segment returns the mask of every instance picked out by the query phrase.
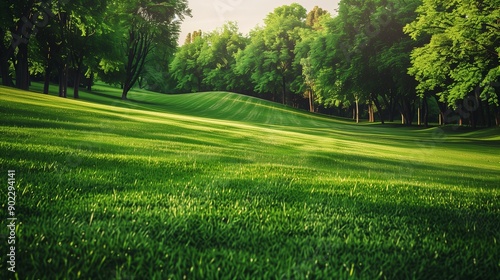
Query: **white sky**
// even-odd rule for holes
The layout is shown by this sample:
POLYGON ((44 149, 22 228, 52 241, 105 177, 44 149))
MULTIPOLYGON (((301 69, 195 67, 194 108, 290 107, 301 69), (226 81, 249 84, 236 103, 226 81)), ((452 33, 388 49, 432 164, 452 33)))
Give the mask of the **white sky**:
POLYGON ((332 14, 336 14, 335 10, 337 9, 339 0, 293 0, 289 1, 283 0, 256 0, 252 1, 248 0, 188 0, 192 13, 193 18, 187 17, 182 24, 179 41, 182 45, 188 33, 201 29, 204 32, 210 32, 221 26, 226 22, 230 21, 234 21, 238 22, 239 29, 241 33, 246 34, 252 29, 258 25, 262 25, 264 18, 276 8, 283 5, 289 5, 293 3, 297 3, 301 5, 309 11, 318 6, 328 11, 332 14))

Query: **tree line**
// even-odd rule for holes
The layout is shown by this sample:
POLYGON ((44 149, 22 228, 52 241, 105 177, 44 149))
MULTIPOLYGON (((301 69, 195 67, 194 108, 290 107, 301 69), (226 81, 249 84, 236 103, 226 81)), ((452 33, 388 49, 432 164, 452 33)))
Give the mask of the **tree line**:
POLYGON ((166 77, 158 76, 158 72, 165 74, 165 71, 157 71, 160 66, 165 68, 177 45, 177 40, 182 20, 191 13, 186 0, 138 0, 126 1, 96 0, 20 0, 12 1, 1 1, 0 8, 0 75, 4 86, 15 86, 21 89, 28 89, 31 80, 40 78, 44 83, 43 93, 49 93, 50 82, 57 82, 59 86, 59 96, 66 97, 68 92, 68 85, 72 85, 74 98, 79 98, 79 87, 85 84, 90 87, 95 76, 108 83, 119 85, 123 88, 122 99, 127 99, 128 92, 137 83, 154 85, 156 81, 166 77))
POLYGON ((181 92, 227 90, 261 97, 292 106, 305 108, 315 112, 330 112, 359 119, 362 111, 370 121, 393 121, 401 117, 403 123, 410 125, 417 122, 428 126, 430 115, 434 112, 434 121, 442 123, 458 123, 474 126, 500 125, 499 91, 500 15, 497 0, 476 1, 386 0, 342 0, 335 16, 318 7, 308 12, 301 5, 295 4, 278 7, 264 19, 263 25, 255 28, 246 37, 240 33, 236 24, 228 23, 213 32, 196 31, 186 37, 185 44, 178 48, 170 65, 171 76, 177 81, 177 89, 181 92))
POLYGON ((467 124, 474 127, 500 125, 500 41, 500 11, 497 0, 470 1, 394 0, 341 0, 335 16, 318 7, 309 12, 298 4, 284 5, 269 13, 262 23, 245 36, 240 33, 236 24, 230 22, 212 32, 196 31, 188 35, 181 47, 177 45, 180 23, 190 12, 187 0, 142 0, 122 1, 100 0, 20 0, 0 2, 0 74, 3 85, 27 89, 31 80, 44 81, 44 93, 48 93, 51 82, 58 83, 60 97, 67 97, 69 85, 73 87, 73 96, 77 99, 80 86, 91 86, 95 78, 123 88, 122 98, 126 100, 128 91, 135 85, 158 92, 173 93, 221 90, 243 93, 318 112, 382 122, 400 119, 406 124, 435 122, 467 124))

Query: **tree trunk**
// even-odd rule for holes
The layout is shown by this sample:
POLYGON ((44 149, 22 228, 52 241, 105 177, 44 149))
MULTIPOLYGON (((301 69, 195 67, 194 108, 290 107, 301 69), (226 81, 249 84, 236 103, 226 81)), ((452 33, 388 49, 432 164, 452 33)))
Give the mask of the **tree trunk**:
POLYGON ((313 90, 311 89, 309 89, 309 100, 310 112, 314 112, 315 111, 314 104, 314 97, 313 90))
POLYGON ((50 77, 52 69, 51 58, 51 50, 52 50, 49 44, 47 44, 45 51, 45 64, 46 62, 44 69, 44 84, 43 93, 45 94, 49 94, 50 81, 50 77))
POLYGON ((92 91, 93 80, 94 76, 93 72, 90 72, 89 78, 87 80, 87 91, 90 91, 88 92, 92 91))
POLYGON ((359 101, 357 98, 355 102, 356 104, 356 109, 355 107, 356 113, 356 123, 359 123, 359 101))
MULTIPOLYGON (((7 86, 13 86, 13 81, 11 76, 10 73, 9 58, 11 57, 12 51, 12 47, 11 45, 7 48, 6 49, 3 43, 4 42, 0 42, 0 74, 2 78, 2 85, 7 86)), ((4 29, 0 28, 0 39, 4 40, 2 39, 6 36, 5 35, 4 29)))
POLYGON ((123 85, 122 90, 123 88, 122 92, 122 96, 121 99, 123 100, 127 100, 128 91, 130 90, 127 89, 129 86, 127 81, 126 84, 123 85))
MULTIPOLYGON (((381 123, 383 124, 385 123, 383 114, 381 105, 377 98, 372 99, 374 100, 375 107, 377 108, 378 113, 381 123)), ((375 118, 373 116, 373 122, 375 122, 375 118)))
POLYGON ((499 127, 500 125, 500 109, 497 105, 494 111, 495 111, 495 116, 496 126, 499 127))
POLYGON ((79 94, 80 76, 80 69, 77 69, 75 72, 74 78, 74 82, 73 95, 74 99, 79 99, 79 94))
POLYGON ((7 86, 13 86, 13 82, 12 78, 10 74, 10 69, 8 61, 8 58, 3 58, 4 54, 2 54, 0 60, 0 74, 2 78, 2 85, 7 86))
POLYGON ((413 105, 412 103, 407 101, 408 100, 402 100, 400 105, 400 109, 402 117, 402 124, 410 126, 412 125, 413 119, 414 110, 412 109, 413 105))
POLYGON ((393 122, 394 122, 397 112, 396 103, 397 103, 394 97, 392 96, 391 95, 391 99, 390 103, 391 101, 390 112, 390 121, 393 122))
POLYGON ((375 109, 373 104, 371 104, 371 122, 374 123, 375 121, 375 113, 374 111, 375 109))
MULTIPOLYGON (((386 108, 386 112, 388 113, 388 118, 390 122, 394 122, 396 114, 396 107, 395 97, 394 97, 391 88, 389 91, 389 100, 385 95, 381 95, 383 102, 384 103, 386 108)), ((382 119, 382 114, 381 117, 382 119)))
POLYGON ((429 126, 428 122, 429 110, 427 98, 424 95, 423 102, 423 122, 425 127, 427 127, 429 126))
POLYGON ((67 94, 68 74, 68 66, 67 62, 63 62, 63 64, 60 68, 59 79, 59 97, 67 98, 67 94))
POLYGON ((418 118, 417 123, 418 121, 418 126, 421 126, 421 105, 419 105, 418 108, 418 118))
POLYGON ((490 106, 488 101, 486 101, 485 104, 485 110, 487 125, 488 127, 492 127, 492 122, 490 106))
MULTIPOLYGON (((488 123, 487 119, 488 117, 486 107, 488 106, 482 103, 481 98, 477 98, 477 99, 479 103, 478 114, 477 116, 479 124, 483 126, 488 126, 487 123, 488 123)), ((483 103, 488 103, 487 101, 483 103)))
POLYGON ((470 115, 470 124, 473 129, 476 129, 477 127, 477 121, 478 123, 477 116, 477 111, 475 112, 471 112, 470 115))
POLYGON ((371 122, 371 108, 369 104, 367 110, 368 108, 368 122, 371 122))
POLYGON ((373 104, 371 101, 368 106, 368 118, 370 123, 373 123, 374 121, 374 113, 373 104))
POLYGON ((282 97, 283 105, 286 105, 286 81, 284 76, 282 76, 282 97))
POLYGON ((2 40, 2 42, 0 42, 0 75, 2 78, 2 85, 7 86, 11 86, 13 85, 12 78, 10 75, 9 59, 11 55, 13 50, 12 48, 12 44, 9 44, 7 48, 3 42, 3 41, 6 35, 6 31, 7 30, 2 27, 0 27, 0 40, 2 40))
POLYGON ((435 95, 433 95, 438 105, 439 111, 439 125, 446 125, 448 121, 447 118, 448 113, 449 109, 447 104, 444 103, 439 101, 438 97, 435 95))
POLYGON ((47 66, 45 69, 44 78, 44 85, 43 92, 44 94, 48 94, 49 93, 50 81, 50 67, 47 66))
MULTIPOLYGON (((68 75, 69 61, 69 56, 67 48, 66 40, 62 40, 59 47, 59 55, 60 59, 58 59, 58 63, 60 63, 59 70, 59 97, 67 98, 68 75)), ((67 12, 59 11, 59 18, 60 38, 66 38, 66 32, 68 27, 67 25, 70 16, 67 12)))
POLYGON ((28 57, 28 48, 27 44, 20 44, 18 47, 17 59, 16 68, 16 87, 23 90, 28 90, 29 88, 29 80, 28 57))
MULTIPOLYGON (((127 63, 125 66, 125 79, 123 91, 122 95, 122 99, 126 101, 128 92, 134 85, 137 81, 143 71, 145 62, 148 55, 152 49, 151 46, 153 37, 153 33, 148 33, 148 31, 140 31, 139 28, 133 27, 129 31, 129 36, 127 46, 127 63)), ((202 80, 201 75, 198 78, 198 84, 199 90, 201 87, 201 82, 202 80)))

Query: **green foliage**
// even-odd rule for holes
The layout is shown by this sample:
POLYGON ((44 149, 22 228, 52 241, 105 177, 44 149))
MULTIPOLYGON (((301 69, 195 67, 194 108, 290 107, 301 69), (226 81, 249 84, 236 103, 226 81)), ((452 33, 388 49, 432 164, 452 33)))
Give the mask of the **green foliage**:
POLYGON ((234 66, 236 62, 235 58, 237 53, 245 48, 248 40, 239 33, 237 24, 231 22, 224 25, 221 29, 213 31, 205 37, 203 48, 199 56, 199 60, 202 68, 203 68, 204 82, 210 89, 215 90, 233 91, 238 89, 239 79, 234 70, 234 66))
POLYGON ((177 82, 177 89, 188 92, 192 92, 201 91, 203 87, 203 69, 199 59, 204 43, 204 38, 196 35, 192 43, 186 44, 179 48, 178 49, 173 60, 170 65, 170 72, 177 82))
POLYGON ((305 26, 306 10, 301 6, 296 4, 282 6, 275 9, 274 12, 269 14, 264 21, 265 25, 262 29, 255 30, 251 35, 251 41, 248 47, 239 57, 239 65, 237 68, 243 73, 252 72, 251 77, 257 92, 264 93, 270 92, 275 93, 280 89, 282 94, 282 103, 286 105, 289 101, 290 84, 292 84, 296 78, 300 79, 301 73, 301 69, 296 67, 295 58, 295 46, 300 40, 300 32, 305 26))
MULTIPOLYGON (((0 71, 9 74, 9 65, 16 65, 16 86, 27 89, 29 82, 28 70, 35 75, 44 74, 47 88, 49 80, 56 76, 59 81, 60 96, 65 98, 69 80, 73 81, 74 97, 78 99, 78 89, 79 81, 84 73, 92 77, 96 72, 102 80, 112 84, 120 84, 124 89, 121 97, 126 98, 127 93, 139 79, 147 80, 155 86, 165 88, 165 85, 158 86, 158 76, 153 75, 160 71, 165 79, 167 71, 158 69, 153 73, 154 63, 161 62, 166 67, 176 46, 181 23, 185 16, 190 16, 190 11, 185 0, 166 1, 155 0, 147 1, 109 1, 105 0, 83 1, 40 1, 25 0, 19 1, 2 2, 0 17, 0 41, 7 43, 0 46, 0 71), (15 38, 15 44, 9 46, 11 37, 15 38), (150 55, 159 61, 149 62, 150 55), (73 77, 67 78, 70 73, 73 77)), ((4 75, 3 84, 11 85, 10 75, 4 75)))
POLYGON ((144 88, 152 91, 164 93, 174 93, 176 86, 176 82, 168 71, 168 67, 172 60, 174 55, 173 51, 160 48, 155 48, 152 52, 149 59, 150 63, 146 63, 142 74, 138 82, 140 88, 144 88))
POLYGON ((500 24, 498 20, 500 13, 497 0, 478 1, 466 1, 440 2, 424 0, 421 6, 417 10, 419 17, 404 29, 412 38, 417 39, 426 35, 431 37, 429 42, 424 46, 414 50, 411 57, 413 66, 409 69, 419 82, 417 89, 422 94, 429 91, 436 91, 441 101, 445 102, 451 106, 456 106, 458 102, 478 93, 477 98, 492 105, 499 106, 499 89, 494 85, 500 81, 499 68, 500 49, 498 45, 500 24))
POLYGON ((403 26, 412 20, 413 10, 418 6, 418 1, 411 1, 403 4, 399 1, 354 1, 346 0, 340 2, 339 11, 339 29, 340 50, 339 54, 345 57, 339 64, 342 84, 346 90, 356 93, 361 100, 365 99, 373 102, 378 109, 380 117, 383 123, 383 108, 389 109, 389 115, 393 115, 394 102, 398 102, 401 113, 405 115, 410 125, 413 112, 409 105, 415 100, 415 80, 406 74, 406 70, 409 65, 409 55, 415 44, 402 33, 403 26), (380 101, 384 102, 383 107, 380 101))
POLYGON ((122 13, 125 20, 121 23, 126 26, 125 45, 125 49, 126 59, 124 64, 125 68, 125 78, 123 82, 123 88, 122 99, 127 99, 128 92, 142 76, 147 60, 155 47, 163 46, 168 49, 173 50, 178 38, 179 28, 179 20, 190 15, 186 0, 166 1, 155 1, 141 1, 123 2, 118 5, 118 9, 122 13))
MULTIPOLYGON (((120 90, 97 85, 95 94, 82 92, 80 102, 0 87, 0 171, 15 169, 17 181, 17 278, 22 279, 214 279, 221 278, 354 279, 401 278, 423 279, 462 278, 497 279, 500 254, 498 226, 500 222, 499 159, 497 149, 500 138, 498 129, 457 131, 446 128, 419 129, 382 127, 366 124, 355 126, 349 121, 310 114, 251 97, 221 92, 180 95, 162 95, 144 91, 131 91, 129 101, 118 100, 120 90)), ((0 277, 7 280, 6 260, 4 253, 0 262, 0 277)), ((0 203, 5 210, 7 199, 0 203)))
POLYGON ((238 75, 235 69, 237 53, 244 49, 249 41, 239 33, 237 24, 229 22, 221 28, 210 33, 203 33, 200 31, 196 31, 186 37, 186 43, 178 49, 173 60, 170 65, 170 70, 178 84, 176 89, 192 92, 202 91, 207 89, 212 90, 237 90, 241 88, 241 75, 238 75))
MULTIPOLYGON (((439 104, 440 108, 454 107, 460 110, 459 101, 472 108, 470 123, 474 127, 478 119, 483 119, 483 125, 491 125, 491 120, 495 118, 499 124, 498 93, 498 52, 495 48, 497 39, 496 11, 492 13, 493 6, 489 4, 480 4, 482 18, 478 21, 482 27, 469 32, 463 31, 460 27, 464 18, 473 25, 475 21, 472 15, 463 14, 456 23, 446 21, 442 24, 462 34, 456 36, 451 33, 446 36, 441 35, 433 37, 431 43, 421 49, 433 32, 439 32, 440 28, 430 27, 428 31, 413 27, 424 18, 411 25, 419 12, 432 10, 423 5, 420 11, 415 9, 423 2, 418 0, 406 1, 381 0, 361 1, 342 0, 339 5, 338 16, 332 17, 317 7, 304 17, 304 10, 294 5, 280 7, 266 17, 264 26, 250 33, 250 42, 244 50, 238 53, 234 69, 244 80, 250 79, 256 92, 273 94, 272 100, 277 101, 280 93, 282 102, 286 104, 291 92, 308 95, 312 111, 315 103, 325 107, 342 107, 346 109, 356 103, 367 104, 373 121, 375 111, 383 124, 387 117, 392 123, 399 112, 406 124, 411 125, 417 114, 417 106, 427 126, 429 111, 429 98, 437 95, 444 104, 439 104), (474 89, 481 100, 489 102, 494 108, 485 107, 469 97, 474 96, 474 89), (414 30, 413 39, 404 34, 403 28, 407 25, 406 30, 414 30), (430 48, 436 45, 447 49, 434 53, 430 48), (451 92, 446 99, 440 87, 451 92), (446 53, 453 53, 455 49, 460 56, 452 57, 446 53), (469 49, 460 47, 466 43, 469 49), (453 84, 452 79, 459 81, 453 84), (417 36, 423 33, 428 35, 417 36)), ((438 13, 434 13, 427 19, 431 26, 440 19, 438 13)), ((446 13, 451 12, 443 8, 441 12, 446 13)), ((468 13, 477 12, 463 8, 468 13)), ((448 5, 434 3, 429 5, 448 5)))
POLYGON ((237 54, 236 63, 236 70, 239 75, 249 77, 254 86, 254 91, 261 93, 271 93, 276 94, 280 86, 278 78, 274 76, 275 72, 268 71, 268 67, 263 64, 266 59, 265 53, 268 51, 263 37, 263 29, 257 28, 250 33, 250 42, 245 49, 237 54))
POLYGON ((306 46, 310 46, 310 50, 308 58, 311 66, 310 73, 314 82, 314 90, 317 96, 317 102, 326 107, 332 107, 337 105, 341 102, 348 102, 349 99, 353 100, 353 94, 357 96, 356 92, 345 89, 345 72, 340 71, 340 67, 341 63, 345 63, 346 55, 345 49, 341 48, 341 43, 339 39, 341 34, 339 18, 325 17, 321 23, 324 27, 314 35, 311 43, 305 41, 306 46))

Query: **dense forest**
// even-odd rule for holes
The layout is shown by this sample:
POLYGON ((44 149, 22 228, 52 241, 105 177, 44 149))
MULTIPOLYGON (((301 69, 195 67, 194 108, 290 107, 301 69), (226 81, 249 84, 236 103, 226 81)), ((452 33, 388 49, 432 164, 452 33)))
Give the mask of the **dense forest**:
POLYGON ((59 83, 59 95, 66 98, 68 85, 72 86, 77 99, 79 86, 91 87, 94 79, 121 86, 123 90, 122 98, 127 100, 127 93, 134 86, 165 93, 212 91, 230 91, 256 96, 311 111, 382 122, 399 120, 408 125, 415 123, 426 125, 430 122, 463 124, 474 127, 500 125, 500 13, 498 0, 471 1, 397 0, 341 0, 335 16, 316 6, 311 12, 297 4, 281 6, 268 14, 264 21, 247 35, 240 34, 236 23, 229 22, 215 31, 198 30, 188 35, 182 46, 177 46, 180 24, 185 16, 191 16, 187 0, 162 1, 158 0, 110 1, 106 0, 80 1, 55 0, 49 1, 24 0, 20 1, 3 1, 0 8, 0 36, 3 40, 0 46, 0 74, 4 85, 27 89, 31 80, 44 81, 46 94, 52 81, 59 83))

